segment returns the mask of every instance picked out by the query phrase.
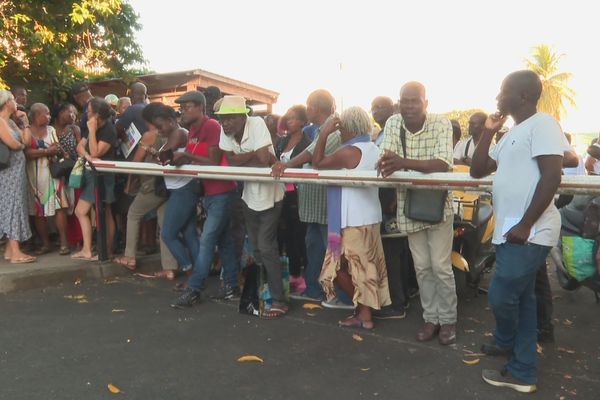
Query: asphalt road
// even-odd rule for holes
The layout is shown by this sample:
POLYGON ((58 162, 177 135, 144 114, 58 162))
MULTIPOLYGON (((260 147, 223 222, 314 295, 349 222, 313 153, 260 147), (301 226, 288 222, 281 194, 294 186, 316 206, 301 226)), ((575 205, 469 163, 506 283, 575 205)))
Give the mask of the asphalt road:
MULTIPOLYGON (((0 399, 273 399, 516 399, 524 396, 510 390, 490 387, 481 380, 481 368, 500 368, 502 360, 483 357, 477 366, 462 363, 467 350, 475 352, 493 329, 493 319, 483 294, 459 304, 459 340, 456 346, 443 347, 434 342, 421 344, 412 339, 421 322, 419 306, 414 302, 405 320, 378 322, 373 332, 363 332, 337 327, 337 321, 347 315, 347 311, 323 310, 304 310, 301 302, 293 302, 290 314, 282 320, 268 321, 237 314, 237 304, 208 300, 190 310, 173 310, 168 305, 175 295, 170 282, 121 277, 110 282, 93 281, 42 290, 33 290, 0 296, 0 399), (260 356, 265 363, 238 363, 238 357, 250 354, 260 356), (115 395, 108 390, 109 383, 123 391, 115 395), (357 332, 363 341, 352 339, 357 332)), ((556 345, 543 345, 540 357, 539 391, 528 399, 600 399, 600 307, 589 290, 570 293, 558 289, 555 293, 556 345)), ((216 291, 216 279, 211 277, 208 292, 216 291)))

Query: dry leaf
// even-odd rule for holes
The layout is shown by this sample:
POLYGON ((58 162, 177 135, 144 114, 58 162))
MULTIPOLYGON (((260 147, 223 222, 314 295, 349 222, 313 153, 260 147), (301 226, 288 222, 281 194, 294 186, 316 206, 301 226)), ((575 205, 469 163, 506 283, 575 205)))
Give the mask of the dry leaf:
POLYGON ((479 363, 480 361, 479 357, 474 359, 463 359, 462 362, 468 365, 474 365, 479 363))
POLYGON ((567 319, 566 318, 563 322, 563 323, 565 326, 569 326, 573 325, 573 322, 571 320, 567 319))
POLYGON ((83 304, 88 303, 88 300, 86 299, 80 299, 76 301, 80 304, 83 304))
POLYGON ((81 285, 81 279, 79 278, 77 278, 74 283, 75 286, 77 286, 81 285))
POLYGON ((237 359, 237 362, 257 362, 262 363, 264 362, 263 359, 257 356, 253 355, 244 355, 246 356, 242 356, 237 359))
POLYGON ((123 309, 112 309, 111 312, 116 313, 124 312, 127 310, 123 309))
POLYGON ((565 374, 564 377, 566 379, 572 379, 572 376, 568 374, 565 374))
POLYGON ((361 368, 361 371, 365 372, 370 370, 370 368, 361 368))
POLYGON ((116 386, 110 383, 107 386, 109 391, 114 394, 122 393, 122 391, 116 386))
POLYGON ((491 337, 494 335, 490 332, 485 332, 484 335, 486 337, 491 337))
POLYGON ((353 334, 352 337, 352 339, 356 341, 361 342, 364 340, 361 336, 357 334, 353 334))
POLYGON ((476 330, 468 329, 463 331, 465 332, 463 333, 474 333, 475 331, 476 330))
POLYGON ((560 352, 571 354, 575 354, 575 351, 573 350, 562 347, 558 347, 557 351, 558 350, 560 352))
POLYGON ((324 308, 320 305, 312 303, 306 303, 303 305, 303 309, 311 310, 318 309, 322 309, 324 308))
POLYGON ((311 313, 307 312, 306 315, 312 317, 316 316, 318 314, 314 313, 311 313))
POLYGON ((65 295, 64 298, 74 300, 82 300, 86 299, 86 296, 84 295, 65 295))

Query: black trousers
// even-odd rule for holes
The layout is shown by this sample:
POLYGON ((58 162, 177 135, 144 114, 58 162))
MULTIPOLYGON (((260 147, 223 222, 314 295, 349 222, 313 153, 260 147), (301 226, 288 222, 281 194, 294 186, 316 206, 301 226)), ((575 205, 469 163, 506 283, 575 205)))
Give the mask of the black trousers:
POLYGON ((537 326, 538 332, 547 332, 552 333, 553 329, 552 321, 553 307, 552 293, 547 272, 547 264, 545 263, 538 268, 535 284, 535 292, 537 304, 537 326))
POLYGON ((414 287, 409 283, 415 279, 414 266, 408 243, 408 237, 400 237, 398 238, 382 238, 383 247, 385 256, 389 290, 393 308, 397 310, 406 306, 407 302, 407 296, 409 287, 414 287))

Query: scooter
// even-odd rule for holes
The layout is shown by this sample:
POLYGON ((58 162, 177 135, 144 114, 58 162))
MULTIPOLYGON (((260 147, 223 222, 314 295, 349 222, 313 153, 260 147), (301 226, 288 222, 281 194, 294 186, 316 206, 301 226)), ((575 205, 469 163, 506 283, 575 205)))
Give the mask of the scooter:
MULTIPOLYGON (((491 194, 487 193, 458 191, 453 191, 454 223, 454 233, 452 257, 452 263, 458 297, 464 297, 478 288, 482 275, 492 269, 495 261, 495 249, 491 241, 493 234, 495 222, 491 200, 491 194)), ((454 166, 454 172, 468 172, 469 166, 454 166)))
POLYGON ((478 288, 482 275, 492 269, 495 261, 495 249, 491 242, 494 228, 495 220, 490 196, 486 194, 470 193, 459 191, 453 191, 453 202, 455 211, 452 261, 457 293, 458 297, 464 297, 478 288))

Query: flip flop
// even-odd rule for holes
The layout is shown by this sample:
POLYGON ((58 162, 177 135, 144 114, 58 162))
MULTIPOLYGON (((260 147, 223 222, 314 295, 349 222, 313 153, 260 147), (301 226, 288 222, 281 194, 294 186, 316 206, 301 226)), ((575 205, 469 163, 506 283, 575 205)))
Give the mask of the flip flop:
POLYGON ((366 330, 370 330, 374 327, 372 321, 365 321, 361 320, 354 316, 352 316, 342 321, 338 321, 339 326, 344 327, 357 328, 361 328, 366 330))
POLYGON ((10 261, 11 264, 20 264, 31 263, 36 261, 36 257, 30 256, 25 256, 27 257, 23 257, 13 260, 10 261))
POLYGON ((136 261, 134 260, 132 261, 124 256, 117 256, 112 259, 112 262, 116 263, 122 266, 131 271, 133 271, 137 268, 136 261))
POLYGON ((93 256, 89 257, 79 254, 73 254, 75 255, 71 255, 71 259, 77 260, 94 261, 98 261, 98 255, 93 256))
POLYGON ((282 317, 287 313, 289 309, 287 305, 274 303, 268 310, 264 310, 260 315, 260 318, 265 319, 277 319, 282 317))
POLYGON ((59 253, 59 255, 68 255, 72 252, 71 251, 68 247, 62 247, 64 248, 60 248, 59 253))

